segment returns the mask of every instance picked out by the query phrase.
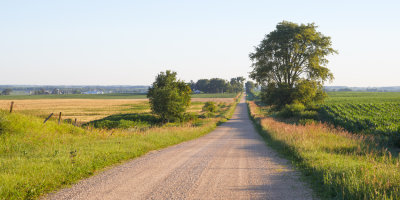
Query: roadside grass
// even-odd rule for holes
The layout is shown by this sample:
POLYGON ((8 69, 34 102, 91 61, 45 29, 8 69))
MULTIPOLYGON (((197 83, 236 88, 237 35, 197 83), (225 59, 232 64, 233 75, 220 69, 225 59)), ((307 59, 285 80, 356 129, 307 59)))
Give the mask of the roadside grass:
POLYGON ((54 119, 43 125, 43 119, 34 116, 17 113, 10 114, 5 111, 0 111, 0 199, 34 199, 42 195, 72 184, 79 180, 93 175, 108 166, 120 163, 126 160, 138 157, 150 151, 162 148, 199 137, 208 133, 233 114, 237 100, 235 103, 225 107, 220 112, 218 117, 198 119, 197 124, 192 122, 154 127, 144 130, 119 128, 110 130, 106 129, 86 128, 76 127, 67 123, 58 124, 54 119))
POLYGON ((390 152, 386 149, 380 149, 376 144, 373 137, 363 136, 352 134, 348 132, 334 128, 324 124, 313 122, 302 125, 290 124, 277 121, 270 117, 265 116, 262 110, 252 101, 248 101, 249 110, 251 117, 260 133, 268 144, 290 160, 304 175, 305 179, 309 181, 320 198, 327 199, 400 199, 400 159, 398 155, 392 156, 390 152))

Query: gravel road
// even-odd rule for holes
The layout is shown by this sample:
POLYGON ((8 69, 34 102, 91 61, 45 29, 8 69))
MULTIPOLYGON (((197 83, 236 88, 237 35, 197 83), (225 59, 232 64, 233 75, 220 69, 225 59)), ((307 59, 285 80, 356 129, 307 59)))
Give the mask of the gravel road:
POLYGON ((269 148, 255 130, 248 116, 248 109, 243 99, 238 105, 234 115, 229 121, 223 124, 207 135, 198 139, 183 143, 158 151, 151 152, 144 156, 108 170, 90 178, 86 179, 71 187, 43 197, 47 199, 313 199, 312 191, 303 183, 299 179, 299 173, 293 170, 288 161, 279 157, 276 152, 269 148))

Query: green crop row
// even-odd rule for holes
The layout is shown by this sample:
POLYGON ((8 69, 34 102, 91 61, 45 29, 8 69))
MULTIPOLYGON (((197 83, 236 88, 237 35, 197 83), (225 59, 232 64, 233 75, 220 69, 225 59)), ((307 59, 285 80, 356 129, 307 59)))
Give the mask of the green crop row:
POLYGON ((337 126, 342 127, 351 132, 358 133, 367 133, 378 134, 387 137, 387 139, 397 142, 399 138, 400 134, 400 103, 345 103, 341 104, 329 104, 321 106, 321 112, 323 119, 330 122, 337 126))

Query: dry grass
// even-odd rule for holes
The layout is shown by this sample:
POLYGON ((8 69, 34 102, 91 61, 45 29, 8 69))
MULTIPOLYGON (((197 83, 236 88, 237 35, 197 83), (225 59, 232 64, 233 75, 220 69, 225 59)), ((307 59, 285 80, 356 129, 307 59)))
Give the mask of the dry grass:
MULTIPOLYGON (((54 118, 61 111, 64 119, 77 119, 79 123, 83 123, 99 119, 115 114, 140 113, 150 112, 150 108, 147 99, 32 99, 30 100, 14 100, 14 111, 16 112, 38 116, 45 118, 51 113, 55 113, 54 118)), ((200 112, 205 101, 213 101, 219 103, 233 103, 233 98, 192 98, 192 104, 188 110, 190 112, 200 112)), ((0 100, 0 109, 7 110, 10 108, 11 100, 0 100)))
POLYGON ((234 102, 234 98, 192 98, 191 101, 194 102, 205 102, 212 101, 218 103, 232 103, 234 102))

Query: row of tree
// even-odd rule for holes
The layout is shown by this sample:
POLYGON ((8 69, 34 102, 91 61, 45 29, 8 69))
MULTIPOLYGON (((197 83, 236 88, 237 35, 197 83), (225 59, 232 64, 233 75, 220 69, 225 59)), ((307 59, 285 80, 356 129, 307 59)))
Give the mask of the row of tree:
POLYGON ((243 86, 245 79, 244 77, 236 77, 230 79, 232 80, 228 81, 220 78, 204 79, 200 79, 196 82, 191 81, 190 83, 190 87, 192 91, 196 91, 197 90, 206 93, 223 93, 227 92, 230 93, 234 93, 243 92, 243 86))
POLYGON ((12 91, 12 89, 4 89, 0 94, 3 95, 10 95, 12 91))

